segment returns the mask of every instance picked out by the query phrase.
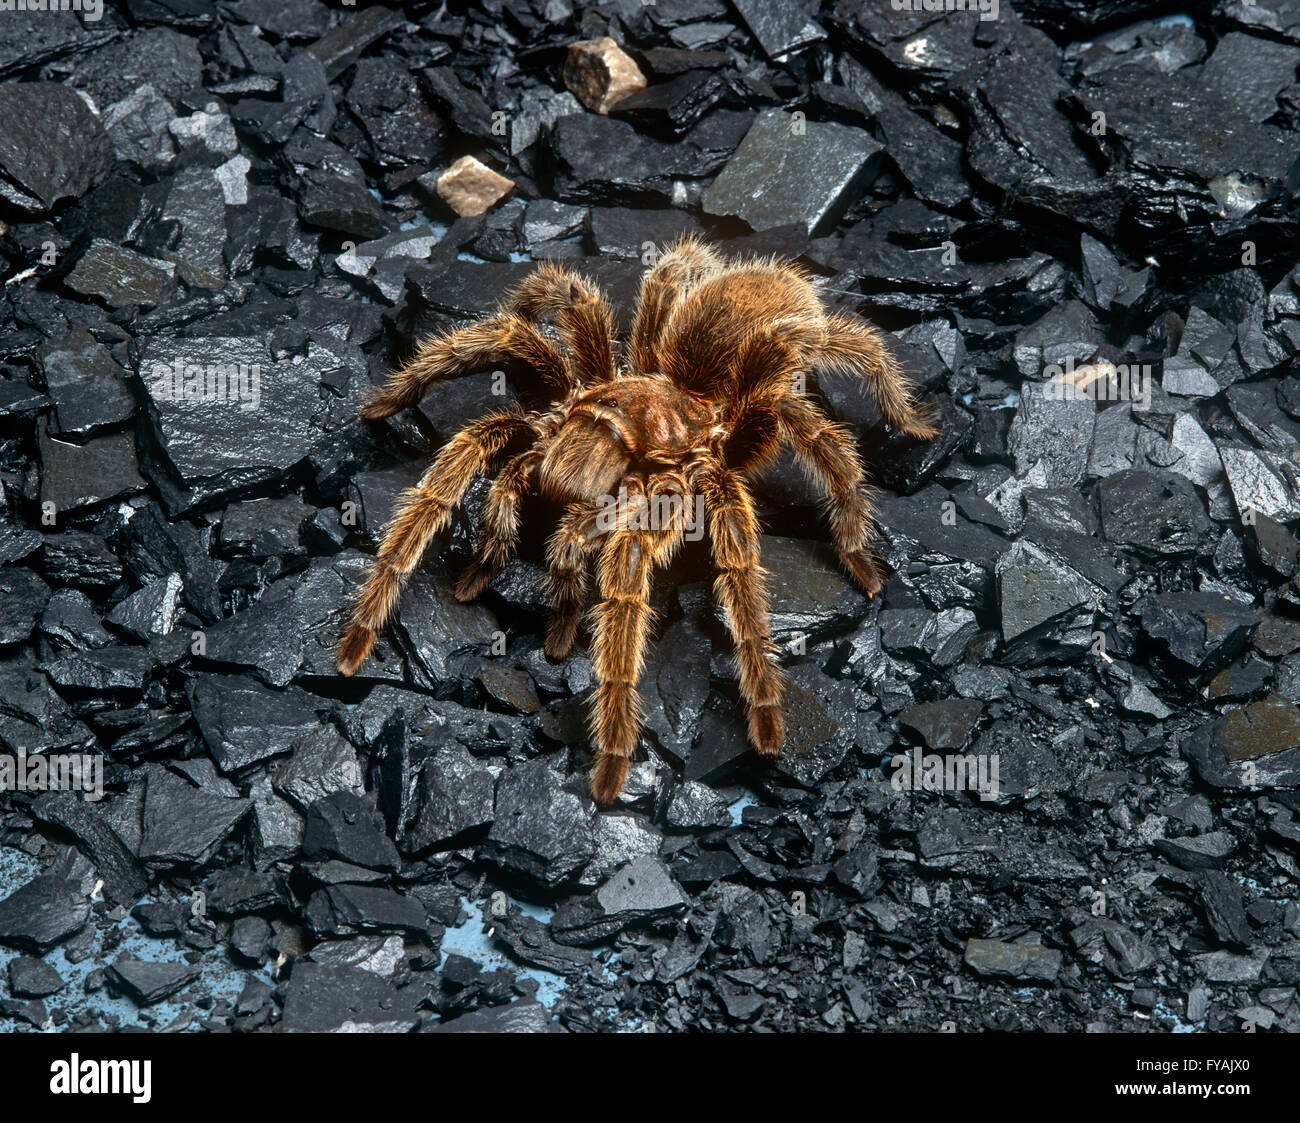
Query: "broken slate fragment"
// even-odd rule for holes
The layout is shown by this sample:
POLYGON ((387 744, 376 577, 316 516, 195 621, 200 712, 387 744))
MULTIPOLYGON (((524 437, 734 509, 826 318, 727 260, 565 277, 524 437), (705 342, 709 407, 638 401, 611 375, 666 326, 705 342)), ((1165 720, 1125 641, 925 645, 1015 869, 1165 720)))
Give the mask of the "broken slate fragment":
POLYGON ((1300 787, 1300 708, 1291 700, 1271 695, 1259 701, 1233 710, 1220 717, 1205 723, 1180 745, 1183 755, 1190 760, 1203 780, 1217 787, 1254 789, 1271 787, 1286 788, 1300 787))
POLYGON ((1215 870, 1224 868, 1228 857, 1236 848, 1236 841, 1229 832, 1221 830, 1198 835, 1171 839, 1155 839, 1152 845, 1156 852, 1168 858, 1184 869, 1191 870, 1215 870))
POLYGON ((482 830, 493 823, 496 781, 490 772, 459 744, 453 742, 441 746, 421 767, 418 783, 415 817, 403 840, 404 849, 415 854, 434 847, 445 849, 470 832, 482 830))
POLYGON ((143 834, 139 853, 146 864, 155 868, 176 865, 201 865, 209 860, 247 814, 251 806, 250 801, 223 794, 215 785, 200 787, 157 765, 149 765, 147 771, 147 784, 143 813, 143 834))
POLYGON ((812 235, 832 226, 876 176, 884 149, 867 132, 847 125, 803 121, 777 109, 761 112, 721 172, 701 198, 706 214, 741 217, 756 232, 799 222, 812 235))
POLYGON ((1210 528, 1204 505, 1191 482, 1184 477, 1163 471, 1124 470, 1104 479, 1098 489, 1103 534, 1108 541, 1129 546, 1143 553, 1160 556, 1193 554, 1210 528))
POLYGON ((1244 447, 1220 446, 1219 452, 1238 511, 1244 518, 1250 512, 1267 516, 1280 522, 1289 522, 1300 519, 1300 456, 1293 445, 1291 455, 1244 447))
POLYGON ((319 709, 323 707, 305 692, 292 687, 282 691, 268 689, 247 676, 230 675, 226 676, 202 676, 192 681, 189 690, 193 712, 213 760, 222 771, 231 772, 268 757, 288 752, 302 736, 315 731, 320 724, 319 709))
POLYGON ((348 791, 359 796, 364 790, 362 773, 355 749, 338 731, 333 724, 326 722, 299 738, 292 747, 290 759, 274 770, 272 782, 274 790, 305 811, 318 800, 340 791, 348 791))
POLYGON ((148 1006, 166 999, 198 979, 199 968, 183 962, 160 962, 143 960, 124 955, 118 957, 108 969, 108 977, 140 1006, 148 1006))
POLYGON ((1008 447, 1015 459, 1017 474, 1023 474, 1040 461, 1044 464, 1047 487, 1073 486, 1081 479, 1087 466, 1096 415, 1096 403, 1087 395, 1061 400, 1052 397, 1051 388, 1056 384, 1050 383, 1026 383, 1021 390, 1020 401, 1008 435, 1008 447))
POLYGON ((126 247, 116 245, 103 239, 95 239, 67 278, 68 285, 81 294, 99 296, 114 309, 135 305, 150 309, 163 302, 175 275, 175 264, 146 256, 126 247))
POLYGON ((89 918, 89 901, 76 884, 52 874, 44 874, 23 885, 0 901, 0 944, 42 954, 80 930, 89 918))
POLYGON ((935 749, 959 749, 964 747, 983 709, 983 703, 976 699, 950 698, 911 706, 899 713, 898 720, 916 732, 928 748, 935 749))
POLYGON ((388 232, 392 223, 376 199, 369 191, 363 178, 312 168, 301 173, 298 194, 298 212, 304 222, 362 240, 376 239, 388 232))
POLYGON ((1021 539, 999 560, 996 567, 1003 637, 1007 642, 1051 622, 1057 622, 1050 635, 1054 642, 1086 646, 1092 642, 1091 625, 1103 599, 1103 591, 1081 574, 1026 539, 1021 539))
POLYGON ((10 992, 17 997, 42 998, 58 992, 65 985, 65 981, 54 968, 41 959, 25 956, 19 956, 10 961, 8 969, 10 992))
POLYGON ((105 618, 106 622, 137 641, 146 642, 152 637, 167 635, 172 631, 179 612, 183 583, 179 574, 173 573, 147 581, 144 587, 119 602, 105 618))
POLYGON ((581 869, 595 854, 589 802, 563 787, 563 778, 546 757, 538 757, 508 769, 499 780, 495 820, 480 852, 508 869, 524 875, 548 888, 559 885, 581 869))
POLYGON ((102 430, 115 427, 128 420, 135 411, 134 401, 125 381, 125 371, 113 359, 106 348, 85 331, 81 330, 44 345, 38 353, 47 391, 55 404, 55 415, 50 431, 60 434, 90 435, 102 430))
POLYGON ((612 875, 596 892, 595 898, 607 918, 633 919, 673 910, 685 904, 685 898, 665 866, 656 856, 642 855, 612 875))
POLYGON ((110 433, 79 444, 55 439, 47 432, 45 421, 38 423, 41 456, 41 502, 54 504, 53 510, 66 511, 81 507, 89 508, 144 489, 146 485, 139 471, 134 433, 110 433))
POLYGON ((382 818, 353 791, 344 790, 335 792, 316 801, 308 807, 302 843, 304 857, 311 859, 334 857, 353 864, 376 870, 396 870, 401 861, 396 848, 385 832, 382 818))
POLYGON ((806 15, 801 5, 793 0, 733 0, 733 4, 769 58, 777 59, 825 38, 826 32, 806 15))
POLYGON ((51 594, 49 587, 35 574, 25 568, 15 567, 0 568, 0 644, 14 644, 24 641, 31 635, 37 620, 44 613, 51 594))
POLYGON ((51 210, 61 200, 80 197, 106 177, 114 161, 115 151, 98 118, 70 86, 55 82, 22 83, 12 82, 0 86, 0 119, 6 123, 0 138, 0 198, 34 215, 51 210))
POLYGON ((1195 667, 1220 666, 1241 653, 1260 616, 1257 611, 1219 593, 1209 591, 1154 593, 1140 601, 1139 610, 1143 627, 1151 636, 1166 642, 1175 657, 1195 667))
POLYGON ((388 979, 360 967, 322 964, 301 960, 294 963, 291 976, 284 988, 284 1013, 281 1025, 283 1032, 295 1033, 354 1032, 404 1032, 414 1028, 418 1020, 415 1010, 420 988, 412 987, 399 991, 388 979))
POLYGON ((967 942, 964 955, 965 963, 980 975, 1046 982, 1054 982, 1060 970, 1062 961, 1062 952, 1036 943, 1029 944, 1009 943, 1000 940, 971 938, 967 942))
POLYGON ((109 899, 123 906, 133 906, 148 888, 148 880, 133 851, 118 833, 100 803, 88 801, 68 791, 49 791, 35 800, 31 811, 38 821, 49 824, 75 839, 79 847, 94 864, 98 876, 103 882, 103 893, 109 899))
POLYGON ((556 939, 560 943, 584 945, 607 939, 631 924, 646 918, 670 913, 682 907, 687 902, 680 888, 657 855, 641 855, 613 873, 593 896, 573 898, 558 907, 550 924, 556 939))

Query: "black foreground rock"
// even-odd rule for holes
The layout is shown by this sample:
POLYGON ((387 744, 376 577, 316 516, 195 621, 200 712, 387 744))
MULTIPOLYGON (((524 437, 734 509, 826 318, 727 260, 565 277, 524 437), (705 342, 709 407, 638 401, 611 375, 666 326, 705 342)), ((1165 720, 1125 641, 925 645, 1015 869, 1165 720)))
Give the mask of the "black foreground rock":
POLYGON ((0 770, 0 836, 0 1029, 183 1028, 241 1032, 544 1032, 618 1029, 1300 1031, 1300 267, 1300 20, 1291 4, 1214 3, 1179 16, 1165 3, 1004 2, 997 17, 812 0, 336 6, 317 1, 132 2, 85 22, 72 12, 2 12, 0 34, 0 770), (869 601, 836 563, 816 491, 787 457, 756 481, 775 640, 789 679, 787 752, 766 766, 748 748, 705 543, 690 543, 656 585, 657 639, 642 682, 647 731, 620 805, 598 810, 586 794, 591 663, 582 648, 558 665, 543 656, 546 535, 558 512, 530 498, 517 557, 473 606, 450 596, 486 499, 482 483, 411 583, 398 618, 355 680, 335 675, 331 648, 396 497, 465 421, 537 391, 523 370, 476 371, 380 426, 360 421, 358 405, 419 337, 483 313, 538 260, 563 260, 599 280, 627 322, 644 267, 685 232, 703 233, 727 252, 794 257, 838 308, 876 321, 943 420, 936 442, 903 441, 852 379, 810 376, 809 391, 851 429, 878 484, 884 594, 869 601), (610 35, 648 81, 606 117, 587 111, 563 83, 568 44, 610 35), (470 154, 515 184, 486 214, 458 218, 435 191, 442 172, 470 154), (54 761, 87 760, 85 793, 54 761))

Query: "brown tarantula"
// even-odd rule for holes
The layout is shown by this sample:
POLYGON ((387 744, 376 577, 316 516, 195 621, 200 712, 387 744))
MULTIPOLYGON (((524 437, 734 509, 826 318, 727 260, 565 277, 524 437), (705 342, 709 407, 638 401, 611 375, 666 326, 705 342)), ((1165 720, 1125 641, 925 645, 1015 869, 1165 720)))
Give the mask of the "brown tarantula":
POLYGON ((855 440, 802 392, 801 372, 836 370, 861 376, 871 388, 886 422, 916 439, 932 439, 937 433, 873 326, 849 315, 829 314, 807 275, 794 265, 762 260, 727 263, 698 239, 684 239, 664 253, 644 277, 623 364, 616 357, 611 309, 585 278, 545 262, 507 296, 495 315, 426 342, 361 411, 367 419, 382 419, 416 403, 431 383, 516 358, 538 371, 555 403, 548 412, 513 410, 477 419, 448 441, 416 487, 404 491, 360 594, 337 656, 339 671, 350 676, 361 666, 430 538, 446 527, 471 482, 522 435, 526 446, 506 459, 490 489, 476 555, 454 590, 462 602, 477 597, 516 546, 521 500, 532 488, 567 505, 547 548, 553 610, 544 646, 549 658, 564 658, 575 640, 586 595, 588 557, 596 550, 600 604, 592 613, 595 690, 590 722, 596 751, 590 782, 593 798, 604 804, 617 798, 641 731, 639 683, 652 614, 649 602, 652 570, 667 563, 683 539, 695 495, 702 497, 717 575, 714 590, 735 644, 739 686, 747 708, 749 738, 759 753, 773 758, 781 749, 783 676, 772 647, 758 526, 747 478, 774 458, 785 441, 825 493, 834 543, 843 563, 870 596, 882 585, 872 552, 873 520, 855 440), (544 317, 553 323, 559 347, 537 329, 544 317), (609 497, 623 498, 609 518, 609 497))

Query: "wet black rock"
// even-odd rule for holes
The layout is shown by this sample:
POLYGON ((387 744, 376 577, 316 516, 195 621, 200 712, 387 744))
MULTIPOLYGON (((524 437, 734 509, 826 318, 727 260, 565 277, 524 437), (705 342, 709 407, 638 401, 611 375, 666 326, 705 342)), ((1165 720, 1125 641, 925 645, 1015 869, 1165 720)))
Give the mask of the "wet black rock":
POLYGON ((105 618, 105 622, 126 635, 144 643, 151 637, 168 635, 172 630, 178 617, 183 582, 178 574, 170 574, 165 577, 157 577, 147 581, 143 587, 121 601, 105 618))
POLYGON ((768 56, 775 58, 780 57, 825 38, 827 34, 818 24, 807 16, 801 6, 789 0, 775 0, 765 3, 760 0, 736 0, 735 7, 768 56))
POLYGON ((1203 503, 1192 484, 1184 478, 1165 472, 1126 470, 1114 474, 1102 481, 1098 491, 1103 532, 1108 540, 1127 545, 1149 555, 1181 555, 1195 553, 1211 527, 1203 503))
POLYGON ((20 642, 28 638, 45 609, 50 597, 50 589, 41 579, 29 570, 18 568, 7 568, 0 571, 0 643, 11 644, 20 642))
POLYGON ((322 400, 321 387, 329 372, 348 367, 351 352, 341 357, 326 346, 309 345, 306 355, 275 359, 264 337, 167 338, 159 336, 150 339, 142 350, 138 371, 151 398, 160 449, 186 490, 179 492, 168 480, 163 495, 176 508, 198 499, 208 501, 279 477, 323 445, 329 435, 351 422, 364 389, 358 376, 345 383, 345 396, 322 400))
POLYGON ((8 967, 9 987, 12 994, 19 997, 34 998, 43 998, 56 993, 64 987, 65 981, 56 970, 43 960, 24 956, 18 956, 11 960, 8 967))
POLYGON ((199 969, 186 963, 146 961, 123 955, 115 959, 108 972, 110 980, 140 1006, 148 1006, 161 1001, 175 994, 198 979, 199 969))
POLYGON ((362 179, 311 169, 302 174, 298 200, 299 215, 309 224, 364 240, 376 239, 388 232, 390 222, 362 179))
POLYGON ((494 819, 496 781, 490 772, 458 744, 448 744, 438 748, 421 766, 418 784, 418 800, 414 819, 405 835, 403 849, 415 853, 432 848, 449 848, 456 840, 489 827, 494 819))
POLYGON ((123 906, 133 905, 145 892, 148 881, 132 848, 125 843, 103 811, 98 806, 67 792, 47 792, 34 802, 32 810, 37 819, 71 836, 94 865, 98 876, 103 880, 103 892, 107 898, 123 906))
MULTIPOLYGON (((426 910, 415 898, 383 886, 358 884, 346 881, 330 885, 314 894, 308 902, 306 913, 308 922, 320 934, 345 935, 368 931, 397 932, 419 937, 426 929, 426 910)), ((340 873, 347 877, 354 877, 346 864, 340 873)), ((326 872, 317 866, 317 872, 326 872)))
POLYGON ((1300 712, 1293 701, 1271 695, 1204 724, 1179 746, 1204 781, 1219 788, 1300 787, 1300 712))
POLYGON ((1143 628, 1152 636, 1167 643, 1172 655, 1194 667, 1221 666, 1243 650, 1259 617, 1255 610, 1220 593, 1204 591, 1160 593, 1143 599, 1139 607, 1143 628))
POLYGON ((783 753, 776 761, 776 769, 800 783, 810 787, 821 781, 825 775, 840 764, 860 732, 857 703, 851 688, 846 682, 829 678, 810 665, 800 663, 789 671, 785 703, 785 722, 787 745, 798 746, 797 751, 783 753))
POLYGON ((1053 642, 1073 646, 1087 646, 1092 642, 1091 627, 1103 599, 1103 590, 1077 571, 1025 539, 1021 539, 998 561, 997 574, 1003 638, 1008 642, 1042 628, 1053 642))
POLYGON ((1236 847, 1235 841, 1228 831, 1216 831, 1200 835, 1171 839, 1157 839, 1154 844, 1154 849, 1185 869, 1194 870, 1210 870, 1221 869, 1225 866, 1228 857, 1236 847))
POLYGON ((308 807, 302 842, 303 854, 310 859, 335 857, 354 864, 377 870, 396 870, 400 861, 396 848, 385 832, 382 818, 353 791, 343 790, 318 799, 308 807))
POLYGON ((140 473, 134 437, 132 433, 116 433, 98 437, 81 444, 52 439, 41 425, 41 502, 54 504, 54 510, 67 511, 78 508, 90 508, 144 489, 146 484, 140 473))
POLYGON ((480 851, 505 868, 529 878, 546 887, 555 887, 576 874, 596 853, 592 833, 592 809, 588 799, 569 790, 551 758, 540 757, 508 769, 498 784, 495 819, 480 851))
POLYGON ((706 213, 738 216, 757 232, 798 222, 814 235, 835 222, 873 180, 881 163, 882 147, 864 130, 832 123, 809 122, 774 109, 760 114, 729 161, 701 198, 706 213))
POLYGON ((108 350, 83 329, 46 345, 39 352, 47 392, 55 404, 55 421, 51 431, 61 434, 88 436, 102 430, 119 426, 134 414, 135 402, 125 384, 125 372, 113 359, 108 350))
POLYGON ((195 679, 191 688, 191 702, 195 718, 213 760, 222 771, 232 772, 265 758, 289 752, 301 736, 316 731, 322 706, 302 691, 291 688, 284 691, 271 690, 244 676, 213 677, 195 679))
POLYGON ((363 793, 363 777, 356 751, 331 723, 324 723, 298 739, 291 748, 291 757, 276 768, 272 782, 276 791, 305 812, 317 801, 340 791, 347 791, 359 796, 363 793))
POLYGON ((964 747, 976 722, 983 710, 983 703, 976 699, 953 698, 915 705, 900 712, 898 720, 916 732, 927 747, 934 749, 960 749, 964 747))
POLYGON ((151 308, 163 302, 170 290, 175 273, 175 264, 143 255, 127 247, 119 246, 102 239, 96 239, 79 259, 68 279, 69 286, 81 293, 100 297, 113 308, 136 306, 151 308))
POLYGON ((265 958, 268 944, 272 934, 270 925, 260 917, 249 916, 239 918, 232 926, 230 936, 230 945, 233 956, 251 965, 260 965, 265 958))
POLYGON ((673 174, 683 174, 692 167, 691 157, 698 154, 685 152, 689 142, 670 145, 641 136, 626 122, 588 113, 563 116, 555 124, 552 141, 559 169, 555 190, 562 201, 580 203, 626 202, 630 199, 650 205, 662 205, 671 199, 673 174))
POLYGON ((488 1034, 511 1033, 541 1033, 564 1032, 561 1026, 557 1025, 543 1005, 534 1001, 519 1000, 503 1006, 487 1008, 446 1021, 429 1028, 432 1033, 484 1033, 488 1034))
POLYGON ((645 855, 635 859, 611 875, 591 897, 580 898, 558 908, 550 925, 560 942, 584 944, 599 942, 638 921, 651 917, 669 914, 685 906, 686 898, 668 870, 657 856, 645 855))
POLYGON ((0 901, 0 943, 39 954, 46 952, 82 929, 89 917, 89 900, 77 884, 53 874, 43 874, 23 885, 0 901))
POLYGON ((74 91, 60 83, 8 83, 0 86, 0 116, 8 123, 0 144, 0 197, 31 214, 49 211, 62 200, 79 197, 107 176, 114 159, 113 147, 97 118, 74 91))
POLYGON ((810 643, 848 630, 867 613, 868 599, 842 570, 831 548, 817 542, 764 535, 760 539, 760 556, 764 567, 770 575, 771 600, 770 607, 773 639, 782 647, 803 650, 810 643))
POLYGON ((249 801, 228 792, 215 782, 202 786, 158 766, 150 766, 147 771, 147 787, 144 801, 142 827, 143 831, 139 854, 145 864, 154 868, 182 865, 202 865, 214 855, 221 844, 242 822, 251 808, 249 801))
POLYGON ((1201 874, 1199 891, 1200 901, 1208 923, 1220 940, 1225 943, 1241 947, 1250 947, 1250 929, 1243 901, 1243 889, 1237 882, 1222 873, 1212 870, 1207 870, 1201 874))

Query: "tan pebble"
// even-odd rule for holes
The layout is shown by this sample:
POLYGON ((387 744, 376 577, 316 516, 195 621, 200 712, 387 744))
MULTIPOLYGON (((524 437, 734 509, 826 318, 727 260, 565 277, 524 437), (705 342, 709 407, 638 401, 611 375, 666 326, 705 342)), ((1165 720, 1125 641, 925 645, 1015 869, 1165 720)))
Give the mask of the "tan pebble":
POLYGON ((628 96, 646 87, 646 80, 631 57, 609 36, 596 39, 579 41, 570 45, 563 74, 566 85, 588 109, 603 115, 628 96))
POLYGON ((464 156, 451 165, 439 178, 436 185, 437 194, 461 217, 477 216, 486 212, 515 186, 514 182, 491 169, 473 156, 464 156))

